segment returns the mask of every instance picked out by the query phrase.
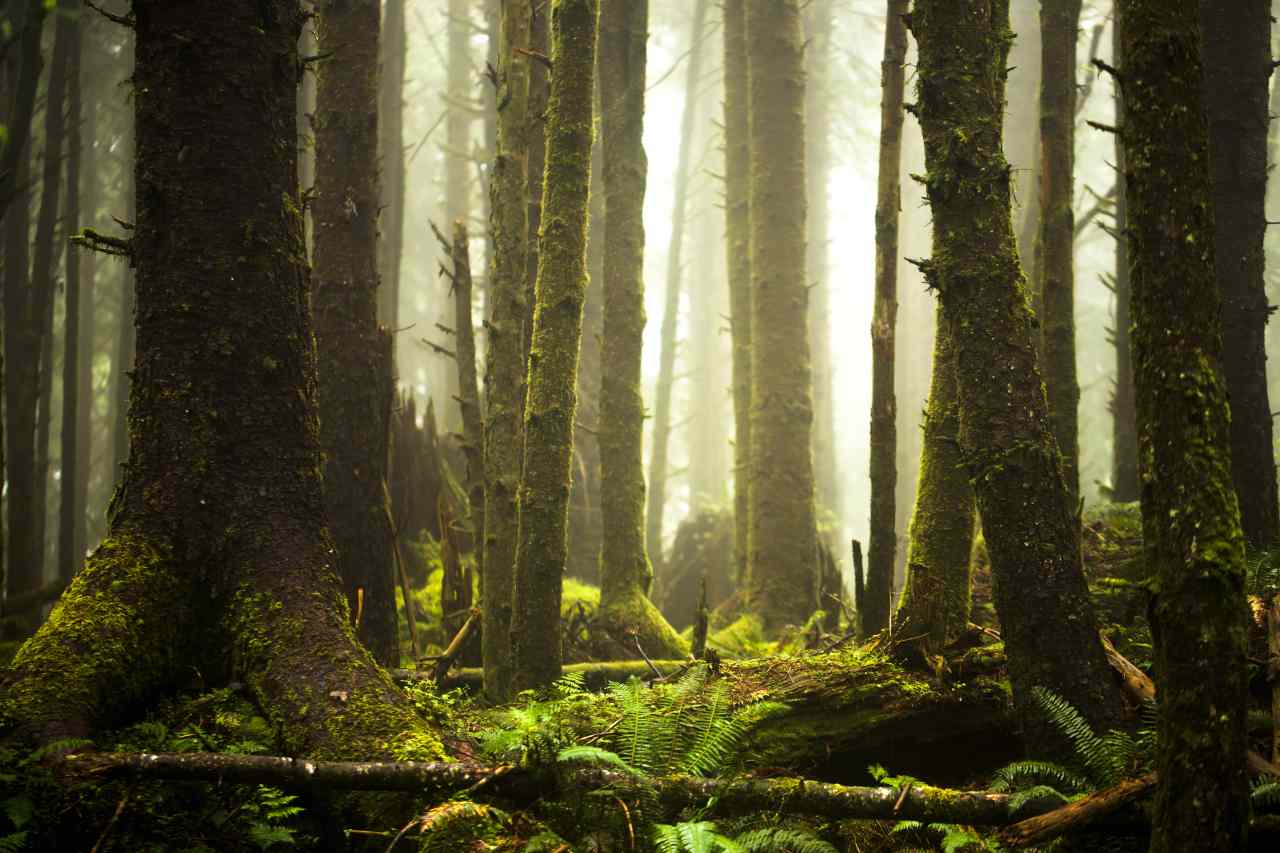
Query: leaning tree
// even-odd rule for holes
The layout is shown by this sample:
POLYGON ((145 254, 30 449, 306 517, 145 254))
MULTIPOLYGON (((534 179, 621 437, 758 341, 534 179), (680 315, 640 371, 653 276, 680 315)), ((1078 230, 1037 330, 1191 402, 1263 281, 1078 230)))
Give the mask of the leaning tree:
POLYGON ((176 4, 162 0, 135 0, 129 20, 136 31, 137 57, 133 79, 136 113, 138 216, 127 250, 137 273, 137 355, 129 411, 131 450, 120 487, 112 502, 110 531, 37 634, 21 648, 4 680, 3 714, 19 733, 34 737, 77 735, 125 718, 196 669, 207 679, 234 678, 245 683, 291 754, 320 757, 391 756, 437 759, 444 752, 438 737, 414 713, 405 697, 354 638, 324 521, 316 399, 317 361, 310 319, 310 288, 296 175, 295 108, 302 10, 291 0, 230 0, 216 4, 176 4))

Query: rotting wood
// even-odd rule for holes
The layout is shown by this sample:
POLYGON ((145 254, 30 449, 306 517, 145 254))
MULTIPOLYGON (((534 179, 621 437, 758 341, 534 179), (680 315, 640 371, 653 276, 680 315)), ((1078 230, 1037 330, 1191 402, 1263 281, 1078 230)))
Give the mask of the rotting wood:
POLYGON ((1138 778, 1125 780, 1054 810, 1015 823, 1000 833, 999 840, 1002 845, 1015 848, 1020 848, 1040 844, 1100 819, 1133 801, 1150 793, 1158 783, 1155 771, 1138 778))
MULTIPOLYGON (((438 686, 442 686, 450 669, 459 656, 479 623, 482 611, 477 607, 472 607, 465 621, 446 649, 443 655, 438 658, 433 669, 432 678, 438 686)), ((484 671, 480 670, 481 678, 484 671)))

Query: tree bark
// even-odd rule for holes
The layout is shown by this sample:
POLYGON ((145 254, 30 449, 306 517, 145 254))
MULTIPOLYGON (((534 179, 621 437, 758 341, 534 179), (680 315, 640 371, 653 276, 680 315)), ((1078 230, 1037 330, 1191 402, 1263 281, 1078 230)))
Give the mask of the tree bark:
POLYGON ((627 3, 607 2, 601 11, 599 45, 600 97, 606 107, 601 116, 605 208, 603 260, 604 312, 603 353, 600 390, 601 507, 604 536, 600 558, 600 614, 606 630, 621 637, 633 631, 647 654, 654 657, 681 657, 688 648, 649 599, 653 578, 644 535, 645 487, 642 456, 644 408, 640 385, 644 325, 644 234, 643 213, 647 167, 643 139, 649 0, 627 3))
POLYGON ((735 432, 733 465, 736 577, 746 579, 748 562, 751 381, 751 286, 749 192, 750 185, 748 64, 746 42, 745 0, 723 0, 724 50, 724 96, 726 263, 729 292, 729 314, 732 343, 732 382, 735 432))
POLYGON ((130 410, 131 458, 113 505, 111 532, 5 675, 5 712, 19 731, 39 738, 77 735, 127 719, 194 669, 215 680, 233 677, 244 683, 289 754, 326 759, 377 756, 437 760, 444 754, 441 742, 353 636, 325 528, 315 390, 317 379, 296 171, 295 115, 301 8, 286 0, 175 5, 165 0, 135 0, 138 220, 133 239, 138 288, 138 357, 130 410))
POLYGON ((509 694, 511 678, 510 626, 512 589, 518 528, 517 493, 523 456, 521 424, 525 362, 523 340, 528 216, 529 60, 517 52, 530 43, 531 0, 513 0, 502 7, 498 78, 498 102, 506 105, 498 114, 497 152, 490 184, 494 252, 489 278, 490 311, 485 382, 486 395, 484 437, 485 495, 485 534, 482 564, 482 639, 486 695, 493 701, 503 701, 509 694))
POLYGON ((871 330, 872 358, 872 398, 870 418, 870 485, 869 550, 870 584, 866 606, 859 602, 862 630, 873 635, 888 626, 896 558, 895 490, 897 479, 897 411, 894 376, 897 306, 897 261, 899 250, 900 179, 907 42, 907 0, 890 0, 887 4, 885 41, 881 69, 881 105, 876 218, 875 297, 871 330))
POLYGON ((551 9, 551 61, 553 69, 546 121, 546 149, 542 225, 539 236, 538 271, 524 427, 525 440, 511 634, 515 688, 545 687, 559 677, 561 668, 560 617, 562 578, 566 555, 566 527, 576 407, 576 379, 586 281, 586 238, 591 154, 598 0, 556 0, 551 9))
POLYGON ((1032 743, 1056 739, 1036 710, 1031 688, 1046 687, 1072 703, 1096 728, 1105 729, 1117 718, 1120 696, 1110 682, 1081 565, 1081 546, 1075 507, 1065 483, 1040 378, 1025 285, 1011 226, 1009 168, 1001 149, 1001 119, 1008 47, 1008 0, 917 0, 911 26, 920 48, 918 109, 926 145, 926 188, 933 216, 934 256, 922 264, 928 284, 939 293, 944 320, 955 342, 961 452, 974 489, 991 557, 995 600, 1008 652, 1014 698, 1032 743))
POLYGON ((44 19, 48 10, 45 0, 18 0, 7 17, 13 28, 13 43, 9 45, 10 56, 7 60, 6 76, 10 82, 7 91, 6 139, 0 150, 0 220, 8 211, 11 203, 23 204, 27 191, 22 162, 29 162, 29 146, 39 78, 43 64, 41 41, 44 19))
MULTIPOLYGON (((62 377, 61 453, 59 499, 59 522, 55 562, 57 578, 69 581, 83 556, 83 551, 77 551, 77 544, 83 540, 84 515, 81 483, 87 488, 86 468, 88 445, 80 443, 81 430, 80 405, 91 403, 91 387, 80 383, 83 358, 80 349, 84 336, 81 331, 83 298, 80 249, 69 246, 66 253, 64 312, 64 355, 62 377)), ((82 129, 83 108, 81 66, 84 17, 80 2, 75 2, 72 10, 78 14, 66 24, 72 28, 67 84, 68 117, 69 121, 66 198, 64 213, 64 231, 69 232, 77 228, 81 217, 81 172, 83 153, 82 129)))
POLYGON ((1074 155, 1077 94, 1076 79, 1077 44, 1081 6, 1080 0, 1041 0, 1040 160, 1039 233, 1042 261, 1041 291, 1043 308, 1041 326, 1045 390, 1054 433, 1062 459, 1064 478, 1072 506, 1079 505, 1079 468, 1078 413, 1080 392, 1077 378, 1074 313, 1075 303, 1074 260, 1074 155))
POLYGON ((805 261, 805 165, 803 49, 799 0, 747 0, 750 109, 752 346, 751 475, 749 486, 749 594, 767 629, 775 631, 787 624, 802 625, 816 607, 818 577, 811 434, 813 417, 807 316, 808 288, 805 261))
POLYGON ((1210 159, 1212 153, 1202 85, 1201 25, 1218 28, 1223 22, 1196 0, 1124 0, 1121 19, 1126 161, 1134 319, 1133 344, 1140 453, 1143 460, 1142 504, 1144 552, 1156 595, 1150 609, 1160 695, 1156 765, 1161 779, 1153 822, 1152 850, 1243 850, 1249 809, 1245 772, 1247 683, 1243 537, 1231 476, 1228 393, 1219 365, 1222 345, 1219 292, 1215 282, 1214 205, 1210 159))
POLYGON ((916 502, 910 525, 906 579, 897 613, 895 636, 906 642, 922 642, 928 652, 935 654, 967 628, 971 606, 970 556, 974 534, 974 497, 959 443, 960 415, 956 379, 956 347, 952 331, 939 307, 933 362, 933 379, 923 427, 924 438, 916 502))
POLYGON ((380 218, 379 269, 381 284, 379 291, 379 320, 394 334, 399 325, 399 313, 401 266, 405 213, 405 159, 403 137, 404 87, 407 46, 405 8, 405 0, 386 0, 382 18, 382 35, 380 41, 382 50, 379 101, 379 145, 381 166, 382 214, 380 218))
POLYGON ((392 396, 391 335, 378 325, 378 218, 381 198, 377 176, 379 3, 374 0, 326 0, 319 7, 319 49, 342 59, 321 66, 317 83, 315 236, 313 308, 319 357, 319 395, 327 519, 337 550, 337 566, 359 638, 381 664, 391 666, 399 662, 391 527, 385 505, 392 396))
POLYGON ((1202 0, 1204 68, 1212 189, 1216 222, 1214 236, 1217 280, 1222 299, 1222 368, 1230 401, 1230 441, 1233 481, 1239 504, 1240 520, 1246 542, 1264 549, 1280 541, 1280 497, 1278 493, 1272 416, 1266 377, 1266 326, 1270 312, 1265 287, 1265 257, 1268 108, 1268 83, 1271 72, 1270 0, 1202 0))
POLYGON ((483 416, 476 364, 476 352, 472 306, 473 283, 472 279, 468 233, 465 223, 459 220, 453 224, 452 244, 445 244, 450 250, 455 311, 456 359, 459 374, 460 406, 463 425, 463 450, 467 461, 466 482, 471 535, 479 570, 483 573, 484 509, 483 416))
MULTIPOLYGON (((1111 499, 1117 502, 1131 502, 1139 500, 1140 492, 1137 425, 1131 342, 1131 295, 1128 203, 1124 177, 1126 172, 1125 147, 1121 135, 1115 134, 1116 181, 1114 215, 1115 258, 1113 287, 1115 302, 1113 341, 1115 350, 1116 378, 1111 400, 1112 428, 1112 468, 1111 499)), ((1113 13, 1113 67, 1123 67, 1124 61, 1119 22, 1124 10, 1119 3, 1113 13)), ((1115 126, 1124 126, 1124 104, 1119 81, 1113 81, 1114 93, 1115 126)))
POLYGON ((663 316, 661 325, 659 369, 655 389, 645 532, 647 552, 650 558, 661 563, 663 559, 663 532, 669 470, 669 451, 676 354, 678 347, 677 332, 684 258, 684 240, 688 206, 693 136, 697 118, 697 92, 701 82, 702 44, 708 0, 696 0, 693 13, 677 163, 673 184, 673 204, 665 281, 663 316))

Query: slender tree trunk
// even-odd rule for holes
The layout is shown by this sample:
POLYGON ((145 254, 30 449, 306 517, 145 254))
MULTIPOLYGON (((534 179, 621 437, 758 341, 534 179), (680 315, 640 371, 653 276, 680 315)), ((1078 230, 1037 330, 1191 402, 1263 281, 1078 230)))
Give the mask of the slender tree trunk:
POLYGON ((1232 472, 1246 542, 1263 549, 1280 541, 1280 498, 1278 494, 1272 416, 1267 386, 1265 340, 1269 309, 1265 286, 1265 257, 1268 107, 1268 81, 1271 73, 1270 0, 1203 0, 1204 17, 1203 44, 1211 171, 1216 222, 1215 239, 1216 275, 1222 299, 1222 367, 1229 395, 1232 472))
MULTIPOLYGON (((711 507, 720 507, 727 496, 727 437, 724 431, 725 378, 720 343, 720 335, 725 297, 719 266, 723 259, 719 253, 700 251, 693 258, 692 281, 696 285, 690 288, 689 335, 690 378, 687 420, 685 431, 688 458, 689 510, 691 516, 711 507)), ((701 247, 716 245, 723 232, 723 227, 710 202, 704 201, 694 223, 694 243, 701 247)))
MULTIPOLYGON (((1140 496, 1136 410, 1131 344, 1131 296, 1125 147, 1121 135, 1115 134, 1116 182, 1114 216, 1115 262, 1112 282, 1115 301, 1114 344, 1116 359, 1116 377, 1111 402, 1113 427, 1111 499, 1117 502, 1136 502, 1140 496)), ((1113 67, 1123 67, 1124 61, 1120 36, 1120 21, 1123 11, 1122 4, 1117 4, 1113 14, 1113 67)), ((1114 81, 1115 126, 1122 127, 1124 123, 1124 105, 1119 81, 1114 81)))
POLYGON ((644 540, 644 484, 642 456, 644 409, 640 386, 643 336, 645 321, 643 268, 645 239, 643 213, 647 168, 643 138, 649 0, 628 3, 606 2, 600 16, 599 59, 601 104, 608 105, 601 115, 605 207, 603 368, 600 389, 601 417, 599 428, 602 474, 602 518, 605 532, 600 562, 601 614, 608 630, 620 638, 633 631, 648 656, 674 658, 687 654, 687 647, 648 598, 653 578, 644 540))
MULTIPOLYGON (((121 267, 118 329, 112 361, 111 402, 111 482, 116 486, 123 480, 123 468, 128 464, 130 445, 128 407, 132 392, 132 374, 135 358, 136 340, 134 320, 136 296, 135 265, 131 261, 121 267)), ((123 195, 127 221, 136 222, 137 193, 135 169, 126 167, 126 177, 123 195)), ((135 143, 131 128, 122 144, 126 163, 135 160, 135 143)), ((131 73, 134 65, 132 45, 127 63, 131 73)))
POLYGON ((485 495, 485 530, 482 583, 483 598, 482 639, 486 695, 495 702, 508 697, 511 683, 510 620, 515 553, 518 534, 517 492, 523 457, 521 440, 522 390, 524 380, 523 335, 527 232, 529 61, 519 53, 530 41, 531 0, 513 0, 504 4, 502 11, 498 73, 498 102, 506 105, 498 113, 498 146, 490 186, 494 254, 489 276, 490 312, 485 382, 486 395, 484 437, 485 495))
POLYGON ((768 629, 775 631, 787 624, 802 625, 817 605, 818 569, 811 434, 812 428, 811 378, 808 333, 808 281, 805 270, 805 165, 803 44, 799 0, 747 0, 750 112, 752 316, 752 349, 751 472, 749 486, 749 595, 768 629))
MULTIPOLYGON (((296 110, 299 153, 298 162, 298 179, 303 192, 309 193, 315 189, 316 169, 316 126, 318 65, 310 65, 300 76, 296 110)), ((304 56, 318 56, 319 52, 315 5, 318 0, 302 0, 304 10, 310 14, 304 24, 300 40, 300 53, 304 56)), ((308 260, 312 260, 314 247, 314 214, 309 204, 303 211, 308 260)))
POLYGON ((899 215, 901 207, 900 170, 901 166, 906 54, 908 38, 906 23, 908 0, 889 0, 887 4, 886 31, 881 71, 881 115, 876 222, 875 298, 871 331, 872 355, 872 399, 870 425, 870 502, 867 601, 858 603, 863 633, 874 634, 888 626, 896 557, 895 491, 897 479, 897 418, 894 376, 897 306, 897 260, 899 252, 899 215))
POLYGON ((830 79, 834 56, 832 49, 833 0, 810 0, 805 10, 807 37, 805 52, 806 76, 806 98, 807 256, 807 275, 812 286, 809 321, 812 362, 814 422, 813 427, 813 456, 816 502, 820 511, 838 519, 842 517, 839 484, 841 480, 835 437, 833 361, 831 351, 831 295, 833 287, 828 260, 829 248, 829 214, 828 187, 830 172, 831 105, 833 98, 830 79))
POLYGON ((405 206, 405 161, 403 137, 403 99, 407 46, 405 10, 405 0, 386 0, 382 22, 382 53, 379 116, 382 204, 379 268, 381 281, 379 293, 379 317, 384 326, 393 331, 398 328, 405 206))
MULTIPOLYGON (((1042 173, 1040 129, 1040 103, 1042 52, 1043 46, 1038 1, 1010 2, 1010 13, 1014 39, 1010 49, 1010 68, 1004 124, 1005 154, 1013 169, 1014 205, 1013 217, 1019 254, 1028 278, 1028 289, 1035 318, 1039 321, 1042 314, 1037 261, 1042 173)), ((1036 345, 1040 346, 1040 334, 1036 332, 1036 345)))
POLYGON ((57 239, 62 198, 63 151, 66 143, 66 88, 75 32, 75 0, 60 0, 51 62, 45 115, 41 191, 32 263, 26 334, 27 357, 21 361, 32 402, 37 407, 32 489, 26 497, 33 502, 30 578, 38 585, 43 582, 48 512, 49 446, 51 436, 54 296, 57 289, 56 275, 63 242, 57 239))
MULTIPOLYGON (((88 446, 80 443, 80 422, 79 407, 90 398, 91 388, 80 385, 82 356, 80 352, 83 296, 80 251, 74 247, 66 251, 64 329, 64 355, 62 376, 61 469, 59 496, 59 523, 55 563, 58 579, 70 580, 83 556, 75 547, 83 537, 84 516, 78 501, 82 477, 88 446)), ((81 59, 82 55, 83 10, 76 1, 74 11, 79 13, 67 23, 72 29, 67 84, 68 116, 69 121, 66 198, 64 212, 64 231, 68 233, 77 228, 81 217, 82 117, 81 59)))
POLYGON ((1081 0, 1041 0, 1042 52, 1040 130, 1041 185, 1039 202, 1040 240, 1043 262, 1041 285, 1043 312, 1041 318, 1045 388, 1053 430, 1063 461, 1063 472, 1071 502, 1077 503, 1080 495, 1078 423, 1079 387, 1077 379, 1074 312, 1075 294, 1074 271, 1074 165, 1077 45, 1081 0))
POLYGON ((955 343, 961 450, 974 489, 991 558, 997 608, 1008 653, 1015 702, 1029 736, 1035 741, 1049 734, 1032 698, 1032 687, 1046 687, 1069 701, 1096 727, 1110 725, 1119 711, 1119 696, 1110 679, 1082 569, 1076 509, 1067 489, 1042 390, 1028 304, 1011 223, 1009 170, 1001 149, 1001 120, 1008 46, 1008 0, 916 0, 911 26, 920 47, 918 107, 926 146, 926 186, 934 222, 934 256, 922 264, 929 285, 939 293, 945 321, 955 343))
MULTIPOLYGON (((473 102, 477 84, 470 47, 472 31, 472 13, 477 5, 473 0, 447 0, 447 57, 446 80, 444 222, 467 221, 473 216, 471 184, 473 158, 472 141, 473 102)), ((434 375, 440 377, 438 388, 431 394, 440 402, 441 427, 452 432, 459 432, 460 416, 454 402, 460 396, 456 366, 437 356, 434 375)), ((435 322, 450 329, 452 322, 452 301, 446 285, 442 282, 434 303, 435 322)))
POLYGON ((322 66, 317 84, 317 179, 313 212, 316 225, 314 309, 320 373, 319 394, 327 517, 337 550, 338 568, 360 640, 384 666, 398 662, 392 532, 386 507, 386 478, 392 397, 391 335, 378 325, 378 220, 380 199, 377 170, 379 3, 327 0, 319 6, 319 49, 342 59, 322 66))
MULTIPOLYGON (((90 545, 90 485, 93 478, 95 405, 94 362, 97 351, 97 259, 94 252, 82 252, 79 257, 81 290, 79 304, 80 334, 76 384, 78 404, 76 415, 77 476, 74 485, 73 522, 74 536, 72 550, 71 573, 77 571, 90 545)), ((90 30, 85 29, 82 21, 82 48, 85 66, 81 73, 81 123, 87 134, 80 147, 82 183, 81 188, 81 219, 86 224, 95 226, 101 187, 96 142, 98 135, 98 115, 97 100, 103 90, 97 82, 101 77, 99 62, 103 59, 90 30)), ((77 228, 82 223, 72 222, 71 228, 77 228)))
POLYGON ((0 218, 4 217, 12 203, 22 204, 26 194, 23 160, 29 158, 29 146, 39 78, 43 64, 41 41, 44 19, 48 10, 45 0, 14 0, 8 19, 13 28, 14 40, 8 47, 11 56, 6 60, 8 77, 6 129, 5 139, 0 145, 0 218))
POLYGON ((455 312, 456 347, 455 351, 459 377, 461 415, 464 429, 463 448, 467 463, 466 480, 470 526, 479 568, 483 572, 483 550, 480 545, 484 539, 483 417, 476 365, 476 352, 472 306, 472 279, 467 225, 459 219, 454 224, 450 249, 455 312))
POLYGON ((651 559, 661 562, 663 554, 663 527, 669 469, 668 459, 671 429, 671 415, 677 343, 677 331, 684 258, 683 244, 688 204, 693 136, 698 117, 697 94, 701 76, 702 52, 701 46, 709 0, 695 0, 686 77, 685 94, 674 185, 673 205, 665 282, 664 303, 660 335, 659 371, 655 388, 646 518, 646 549, 651 559))
POLYGON ((734 475, 735 566, 737 579, 746 579, 748 561, 751 380, 751 288, 749 193, 750 184, 748 64, 746 44, 745 0, 723 0, 724 58, 724 96, 726 263, 729 292, 729 313, 732 344, 732 382, 735 432, 733 465, 734 475))
POLYGON ((1130 214, 1134 329, 1133 340, 1140 449, 1145 461, 1142 488, 1144 550, 1156 593, 1151 610, 1159 700, 1157 763, 1160 780, 1153 822, 1152 850, 1244 850, 1248 810, 1245 719, 1247 686, 1243 540, 1231 476, 1228 392, 1220 366, 1222 327, 1219 290, 1215 284, 1214 198, 1210 157, 1214 155, 1203 105, 1200 27, 1222 28, 1233 12, 1194 0, 1124 0, 1121 21, 1125 110, 1126 179, 1130 214))
POLYGON ((539 242, 539 259, 528 391, 524 420, 524 462, 520 488, 519 544, 516 565, 511 633, 515 685, 520 689, 546 686, 559 677, 561 668, 560 627, 561 584, 565 560, 568 498, 576 404, 576 378, 586 280, 586 236, 593 123, 593 98, 598 0, 556 0, 551 8, 551 59, 553 70, 547 113, 543 221, 539 242))
POLYGON ((923 429, 923 446, 915 505, 910 525, 905 584, 897 612, 895 636, 921 643, 929 654, 938 654, 946 643, 957 638, 968 627, 971 599, 970 556, 974 533, 974 499, 959 442, 960 414, 956 380, 956 349, 953 335, 939 307, 931 388, 923 429))
POLYGON ((131 409, 132 455, 115 502, 110 535, 61 598, 49 620, 19 652, 5 678, 6 713, 20 732, 47 737, 77 735, 127 719, 193 670, 243 682, 288 754, 318 758, 442 758, 442 744, 353 636, 325 529, 315 388, 317 380, 296 172, 295 117, 297 46, 302 17, 298 4, 284 0, 232 0, 216 4, 174 4, 165 0, 134 0, 137 42, 136 98, 139 215, 133 244, 138 273, 139 348, 131 409), (197 43, 202 61, 189 60, 197 43))

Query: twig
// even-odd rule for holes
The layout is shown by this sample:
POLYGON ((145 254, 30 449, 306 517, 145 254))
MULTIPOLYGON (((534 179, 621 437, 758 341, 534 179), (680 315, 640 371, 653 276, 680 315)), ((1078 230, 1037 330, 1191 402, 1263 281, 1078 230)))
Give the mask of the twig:
POLYGON ((103 829, 90 852, 92 853, 98 853, 106 839, 122 814, 128 800, 136 788, 138 783, 135 782, 129 786, 119 801, 111 817, 103 829))
POLYGON ((664 678, 663 674, 649 658, 641 646, 638 635, 633 633, 632 637, 635 645, 642 658, 657 678, 664 678))

